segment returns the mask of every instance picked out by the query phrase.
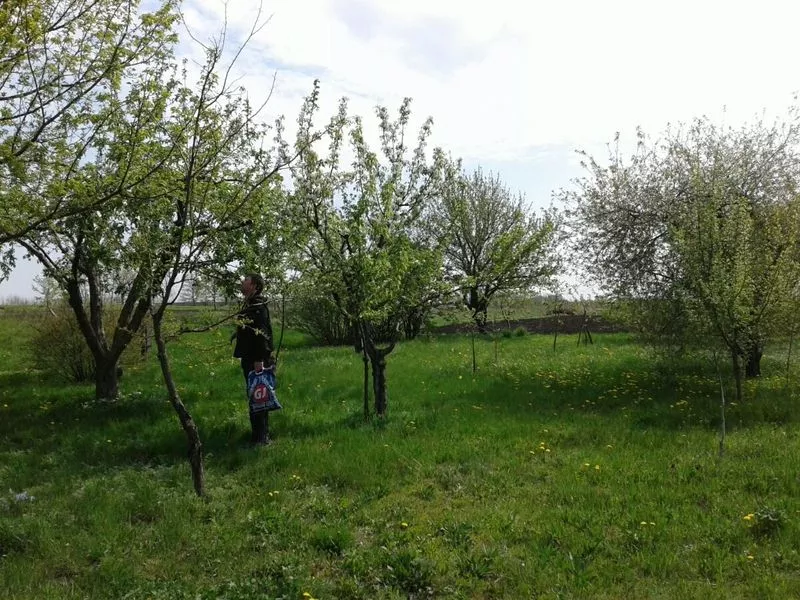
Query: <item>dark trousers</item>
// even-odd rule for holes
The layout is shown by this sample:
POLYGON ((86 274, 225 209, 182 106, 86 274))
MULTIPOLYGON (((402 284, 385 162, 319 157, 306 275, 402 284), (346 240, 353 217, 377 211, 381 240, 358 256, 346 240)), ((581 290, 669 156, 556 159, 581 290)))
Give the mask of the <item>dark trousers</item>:
MULTIPOLYGON (((262 445, 269 442, 269 434, 268 411, 265 410, 257 413, 250 413, 251 433, 251 444, 262 445)), ((242 358, 241 363, 244 378, 246 384, 248 374, 253 370, 254 362, 253 360, 242 358)))

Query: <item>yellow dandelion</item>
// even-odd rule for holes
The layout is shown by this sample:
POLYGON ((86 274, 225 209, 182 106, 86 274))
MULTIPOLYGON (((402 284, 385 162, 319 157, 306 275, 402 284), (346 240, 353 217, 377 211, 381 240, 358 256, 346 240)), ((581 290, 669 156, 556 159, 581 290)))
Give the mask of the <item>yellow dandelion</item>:
POLYGON ((401 522, 401 528, 406 529, 404 528, 408 528, 408 523, 406 522, 401 522))
POLYGON ((743 520, 749 521, 753 520, 753 519, 755 515, 752 513, 748 514, 743 517, 743 520))
POLYGON ((748 555, 747 558, 749 560, 754 560, 754 556, 750 555, 748 555))
POLYGON ((595 465, 595 470, 600 470, 600 465, 595 465))
POLYGON ((591 466, 590 463, 584 463, 583 466, 585 467, 589 467, 591 466))

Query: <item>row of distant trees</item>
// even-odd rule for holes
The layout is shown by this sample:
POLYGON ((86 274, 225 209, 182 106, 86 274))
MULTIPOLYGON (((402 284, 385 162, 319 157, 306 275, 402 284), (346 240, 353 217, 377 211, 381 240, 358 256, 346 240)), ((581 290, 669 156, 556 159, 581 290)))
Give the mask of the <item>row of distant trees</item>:
POLYGON ((318 84, 300 107, 295 136, 288 140, 283 118, 265 120, 266 101, 256 106, 234 77, 236 59, 264 23, 256 22, 237 48, 225 47, 226 34, 200 45, 205 60, 198 67, 175 56, 181 23, 178 1, 164 0, 148 13, 134 0, 31 0, 0 4, 0 268, 6 275, 14 264, 14 245, 35 259, 67 299, 96 365, 96 396, 106 398, 118 395, 117 362, 145 321, 151 323, 166 388, 188 438, 195 485, 202 494, 202 453, 198 431, 179 395, 170 367, 167 340, 180 333, 165 323, 166 308, 181 297, 188 282, 210 282, 230 298, 242 273, 262 271, 275 291, 291 290, 324 300, 352 330, 365 365, 365 411, 370 371, 377 414, 387 412, 385 362, 404 326, 455 295, 470 309, 479 329, 485 326, 488 306, 497 292, 546 285, 562 268, 557 243, 630 310, 642 328, 665 338, 727 349, 736 374, 757 375, 765 343, 774 335, 795 330, 798 293, 798 121, 795 112, 784 122, 723 130, 702 119, 653 143, 642 135, 636 152, 627 162, 614 147, 607 167, 586 156, 587 176, 573 189, 556 194, 570 209, 564 216, 551 209, 537 215, 496 176, 466 169, 443 149, 427 147, 433 121, 412 132, 409 99, 393 114, 381 106, 376 111, 378 133, 374 141, 343 99, 334 115, 320 116, 318 84), (106 298, 119 298, 117 318, 108 326, 106 298))

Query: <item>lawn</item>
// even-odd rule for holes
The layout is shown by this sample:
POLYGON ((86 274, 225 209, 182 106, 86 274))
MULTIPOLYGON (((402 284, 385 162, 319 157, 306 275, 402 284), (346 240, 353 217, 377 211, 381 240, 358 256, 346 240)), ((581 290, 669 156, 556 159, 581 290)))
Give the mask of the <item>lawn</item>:
POLYGON ((208 498, 196 498, 192 489, 183 434, 163 390, 155 357, 126 371, 117 403, 96 402, 92 386, 67 384, 37 367, 25 350, 26 312, 3 311, 0 315, 0 591, 2 598, 250 599, 255 598, 764 598, 800 598, 800 475, 800 393, 785 368, 785 349, 775 348, 764 358, 764 378, 746 383, 744 402, 728 406, 725 454, 719 457, 719 384, 711 363, 702 357, 660 358, 624 334, 595 334, 593 345, 576 345, 576 336, 560 336, 554 351, 552 336, 525 335, 475 340, 477 372, 473 374, 471 337, 431 336, 400 344, 388 360, 389 412, 386 421, 363 422, 360 358, 351 348, 315 348, 300 335, 288 332, 281 355, 278 395, 285 409, 270 420, 275 444, 258 450, 245 446, 249 431, 239 367, 230 357, 229 330, 185 337, 170 346, 180 393, 199 425, 205 444, 208 498))

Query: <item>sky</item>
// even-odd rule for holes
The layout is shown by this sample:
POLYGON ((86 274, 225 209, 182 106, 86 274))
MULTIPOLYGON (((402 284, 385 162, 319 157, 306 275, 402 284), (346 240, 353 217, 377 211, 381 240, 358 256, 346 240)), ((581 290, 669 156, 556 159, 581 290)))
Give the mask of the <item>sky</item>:
MULTIPOLYGON (((416 126, 429 116, 435 121, 431 142, 462 158, 466 167, 497 172, 511 188, 523 193, 534 209, 550 205, 553 190, 568 188, 581 173, 578 148, 600 158, 616 132, 631 140, 638 125, 655 136, 667 126, 704 115, 736 126, 766 111, 768 117, 784 115, 800 85, 795 26, 800 20, 800 3, 784 1, 642 0, 481 1, 469 0, 264 0, 261 6, 261 27, 236 62, 235 73, 255 103, 272 94, 263 114, 270 118, 282 114, 291 126, 315 79, 320 79, 322 116, 332 115, 340 97, 348 96, 352 113, 362 115, 368 124, 377 104, 396 109, 404 97, 411 97, 416 126)), ((200 41, 218 35, 227 17, 227 46, 232 52, 258 21, 258 0, 183 0, 186 28, 200 41)), ((0 283, 0 302, 11 296, 34 297, 31 281, 38 268, 23 261, 8 281, 0 283)), ((201 55, 183 28, 179 52, 193 61, 201 55)))

